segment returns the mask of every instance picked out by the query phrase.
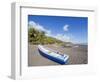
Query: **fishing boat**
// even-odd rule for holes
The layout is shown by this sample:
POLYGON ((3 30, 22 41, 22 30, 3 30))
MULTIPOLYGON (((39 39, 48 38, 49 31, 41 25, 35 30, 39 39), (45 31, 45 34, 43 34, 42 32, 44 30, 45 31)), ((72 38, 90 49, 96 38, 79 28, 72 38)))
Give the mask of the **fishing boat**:
POLYGON ((54 52, 50 49, 47 48, 47 49, 41 45, 38 45, 38 49, 41 56, 42 54, 42 56, 51 60, 62 65, 64 64, 68 64, 68 62, 69 56, 65 54, 62 54, 58 52, 54 52))

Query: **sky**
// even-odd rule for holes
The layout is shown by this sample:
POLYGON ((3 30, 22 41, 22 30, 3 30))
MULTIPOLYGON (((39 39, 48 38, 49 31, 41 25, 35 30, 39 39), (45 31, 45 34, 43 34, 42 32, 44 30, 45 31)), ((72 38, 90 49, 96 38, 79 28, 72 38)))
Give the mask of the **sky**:
POLYGON ((38 30, 46 32, 46 36, 54 37, 55 38, 61 40, 65 42, 81 43, 88 43, 87 38, 88 40, 88 18, 86 17, 79 17, 63 16, 49 16, 43 15, 45 16, 41 15, 28 15, 28 25, 29 25, 38 30))

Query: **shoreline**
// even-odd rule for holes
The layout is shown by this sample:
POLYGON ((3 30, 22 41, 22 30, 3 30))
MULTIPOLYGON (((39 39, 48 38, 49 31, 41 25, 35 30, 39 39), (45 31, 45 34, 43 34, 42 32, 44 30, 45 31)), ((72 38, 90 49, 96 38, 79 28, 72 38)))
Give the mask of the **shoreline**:
MULTIPOLYGON (((46 45, 42 45, 45 47, 51 48, 56 51, 58 51, 62 53, 68 54, 69 56, 69 61, 68 65, 81 64, 87 64, 88 62, 88 52, 87 54, 88 50, 87 51, 88 47, 89 46, 82 45, 78 45, 78 47, 74 46, 75 47, 64 47, 54 44, 50 45, 50 44, 46 45)), ((28 48, 28 66, 42 66, 57 65, 61 65, 57 63, 43 57, 39 54, 37 47, 37 45, 30 45, 29 43, 28 48)))

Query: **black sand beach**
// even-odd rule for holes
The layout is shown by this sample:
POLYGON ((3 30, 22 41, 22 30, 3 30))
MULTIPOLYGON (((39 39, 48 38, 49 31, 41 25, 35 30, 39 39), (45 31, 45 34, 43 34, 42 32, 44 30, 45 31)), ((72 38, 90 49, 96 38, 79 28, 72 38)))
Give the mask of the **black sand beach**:
MULTIPOLYGON (((69 47, 64 47, 53 44, 51 45, 45 45, 45 46, 55 50, 56 51, 61 51, 59 52, 64 53, 68 55, 69 55, 69 61, 67 65, 69 65, 74 64, 72 65, 77 64, 87 64, 88 62, 88 54, 87 45, 80 45, 69 47)), ((61 65, 57 63, 50 60, 46 58, 45 58, 39 54, 38 50, 37 45, 29 45, 28 48, 28 66, 41 66, 56 65, 61 65)))

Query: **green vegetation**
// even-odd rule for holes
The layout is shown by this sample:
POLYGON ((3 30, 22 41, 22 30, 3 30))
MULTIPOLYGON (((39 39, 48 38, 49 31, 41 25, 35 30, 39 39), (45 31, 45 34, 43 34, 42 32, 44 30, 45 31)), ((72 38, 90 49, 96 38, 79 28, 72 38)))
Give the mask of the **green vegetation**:
POLYGON ((62 44, 63 42, 54 38, 46 36, 45 33, 46 32, 40 31, 39 31, 33 28, 34 27, 29 27, 31 28, 28 28, 28 42, 31 44, 54 44, 54 43, 58 44, 62 44))

